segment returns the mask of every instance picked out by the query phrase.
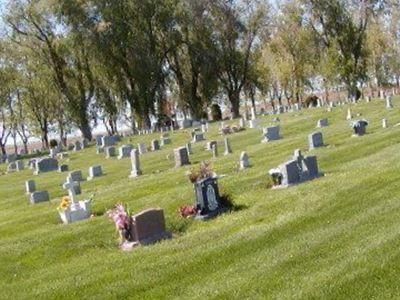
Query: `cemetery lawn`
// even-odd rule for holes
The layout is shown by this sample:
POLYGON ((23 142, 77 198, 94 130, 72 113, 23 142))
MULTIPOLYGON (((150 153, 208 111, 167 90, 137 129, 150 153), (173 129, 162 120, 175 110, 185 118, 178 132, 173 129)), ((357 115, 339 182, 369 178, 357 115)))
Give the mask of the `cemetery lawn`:
MULTIPOLYGON (((395 109, 386 111, 384 100, 377 100, 350 106, 354 117, 359 113, 370 122, 365 137, 351 138, 352 131, 345 119, 348 106, 338 107, 329 112, 324 108, 304 110, 298 113, 280 115, 282 140, 261 144, 261 130, 251 129, 229 136, 234 154, 221 156, 213 164, 216 173, 228 175, 219 181, 220 189, 231 196, 238 208, 234 211, 205 222, 182 219, 176 212, 181 205, 194 203, 194 192, 185 172, 211 156, 211 152, 201 151, 206 142, 212 139, 219 140, 219 154, 223 153, 223 138, 217 134, 218 124, 212 124, 204 142, 193 145, 192 166, 174 169, 174 162, 166 158, 171 150, 188 142, 190 133, 181 131, 171 134, 172 143, 160 151, 140 156, 144 176, 129 180, 130 160, 105 159, 103 155, 97 155, 94 146, 70 155, 68 163, 70 170, 81 169, 86 178, 89 166, 101 163, 105 176, 83 183, 81 199, 94 194, 94 218, 69 225, 62 225, 56 210, 64 193, 61 186, 67 174, 54 172, 33 176, 31 170, 0 176, 0 299, 48 299, 199 298, 298 298, 341 299, 400 298, 400 127, 393 127, 400 119, 400 98, 394 98, 395 109), (114 226, 103 214, 119 202, 125 203, 135 213, 150 207, 159 207, 165 210, 167 229, 174 233, 174 238, 151 246, 142 246, 129 253, 120 251, 114 226), (275 190, 268 189, 267 171, 288 160, 297 147, 307 154, 307 134, 317 130, 322 132, 327 147, 314 150, 324 177, 285 189, 275 190), (27 179, 35 179, 38 190, 49 190, 51 202, 34 205, 28 204, 24 183, 27 179), (237 170, 240 152, 246 150, 253 167, 241 172, 237 170), (329 128, 315 129, 317 120, 324 117, 329 118, 329 128), (381 118, 388 118, 389 129, 382 129, 381 118)), ((126 138, 119 144, 144 142, 148 144, 161 134, 126 138)), ((262 125, 271 124, 273 116, 261 117, 262 125)), ((7 166, 0 164, 3 174, 7 166)), ((226 124, 239 123, 236 119, 226 124)))

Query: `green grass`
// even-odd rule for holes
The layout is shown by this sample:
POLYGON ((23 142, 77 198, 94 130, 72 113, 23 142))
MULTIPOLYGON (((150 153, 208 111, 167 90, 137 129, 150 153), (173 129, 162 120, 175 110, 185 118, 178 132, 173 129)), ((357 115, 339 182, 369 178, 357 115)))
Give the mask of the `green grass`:
MULTIPOLYGON (((89 165, 102 164, 105 176, 81 184, 84 198, 95 192, 93 208, 96 218, 62 226, 56 209, 64 192, 61 185, 67 175, 54 172, 33 176, 31 170, 0 176, 0 299, 30 299, 93 298, 98 299, 145 298, 298 298, 341 299, 400 298, 400 250, 400 127, 393 127, 400 119, 400 98, 395 98, 395 109, 388 111, 381 100, 351 106, 353 115, 360 114, 371 122, 366 136, 354 138, 345 118, 348 106, 335 108, 329 113, 326 108, 304 110, 299 113, 280 115, 282 140, 261 144, 261 130, 251 129, 229 136, 234 154, 220 157, 212 163, 216 172, 228 176, 220 180, 220 188, 231 196, 242 209, 205 222, 182 219, 177 212, 179 206, 194 202, 193 189, 184 173, 192 167, 174 169, 174 162, 166 158, 173 148, 183 145, 189 140, 189 131, 171 133, 172 144, 158 152, 146 154, 140 158, 144 176, 129 180, 130 160, 105 159, 102 155, 96 155, 93 147, 71 154, 67 163, 71 170, 81 169, 87 177, 89 165), (175 238, 150 246, 139 247, 128 253, 119 251, 114 225, 102 214, 119 202, 125 202, 134 213, 153 206, 165 209, 168 230, 173 232, 175 238), (327 147, 314 150, 324 177, 282 190, 267 189, 267 171, 290 158, 296 148, 307 151, 307 135, 315 130, 316 121, 327 115, 330 126, 322 129, 327 147), (25 194, 24 181, 31 178, 35 179, 37 188, 49 190, 51 203, 30 205, 25 194), (253 167, 241 172, 237 170, 240 151, 248 152, 253 167), (380 128, 383 117, 388 118, 390 129, 380 128)), ((200 161, 211 158, 211 152, 203 151, 204 142, 194 145, 191 160, 194 168, 200 161)), ((206 135, 207 140, 219 140, 219 152, 223 153, 223 138, 217 134, 217 123, 206 135)), ((120 143, 145 141, 148 145, 159 134, 128 138, 120 143)), ((266 117, 261 120, 263 125, 271 124, 273 117, 266 117)))

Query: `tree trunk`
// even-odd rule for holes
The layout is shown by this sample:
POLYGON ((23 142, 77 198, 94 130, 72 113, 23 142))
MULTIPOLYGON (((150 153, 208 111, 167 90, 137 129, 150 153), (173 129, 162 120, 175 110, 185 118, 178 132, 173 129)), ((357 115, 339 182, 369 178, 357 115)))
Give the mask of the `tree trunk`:
POLYGON ((66 140, 64 136, 65 132, 64 131, 64 126, 62 120, 60 120, 58 121, 59 133, 59 138, 61 143, 64 147, 68 146, 66 144, 66 140))
POLYGON ((6 149, 5 144, 2 144, 1 142, 0 146, 2 155, 6 155, 6 149))
POLYGON ((27 155, 28 153, 28 143, 25 139, 25 141, 23 141, 24 150, 27 155))
POLYGON ((238 118, 240 115, 240 91, 234 91, 230 93, 229 93, 228 97, 232 107, 232 117, 234 118, 238 118))
POLYGON ((82 122, 79 127, 80 130, 82 134, 82 137, 88 140, 88 141, 92 141, 92 134, 91 129, 88 123, 89 122, 82 122))

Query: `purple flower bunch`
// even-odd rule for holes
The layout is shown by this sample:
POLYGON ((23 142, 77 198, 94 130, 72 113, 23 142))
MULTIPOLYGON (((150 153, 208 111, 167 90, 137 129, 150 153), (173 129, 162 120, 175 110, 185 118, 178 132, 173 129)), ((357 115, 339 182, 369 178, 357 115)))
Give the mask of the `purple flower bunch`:
POLYGON ((107 214, 110 219, 114 222, 117 230, 121 230, 129 228, 132 222, 132 219, 128 212, 127 212, 122 204, 117 204, 114 209, 107 211, 107 214))

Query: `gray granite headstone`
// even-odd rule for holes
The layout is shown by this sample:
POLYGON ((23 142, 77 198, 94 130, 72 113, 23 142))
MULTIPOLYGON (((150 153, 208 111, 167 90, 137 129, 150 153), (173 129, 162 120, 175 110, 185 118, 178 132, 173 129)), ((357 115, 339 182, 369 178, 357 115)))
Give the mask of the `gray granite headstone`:
POLYGON ((53 171, 57 171, 58 169, 58 162, 56 159, 50 158, 40 158, 42 159, 37 159, 35 162, 35 169, 34 174, 36 174, 53 171))
POLYGON ((186 144, 186 148, 189 155, 193 154, 192 147, 191 143, 190 142, 186 144))
POLYGON ((106 147, 114 146, 116 142, 115 143, 115 138, 111 136, 103 136, 101 139, 101 147, 105 148, 106 147))
POLYGON ((308 137, 309 147, 310 150, 316 148, 325 146, 324 145, 323 140, 323 136, 321 132, 313 132, 315 133, 311 133, 308 137))
POLYGON ((280 126, 271 126, 263 129, 263 142, 267 142, 280 139, 280 134, 279 136, 280 130, 280 126))
POLYGON ((160 141, 160 145, 163 146, 170 144, 171 144, 171 141, 169 137, 161 137, 160 141))
POLYGON ((189 156, 186 147, 179 147, 181 148, 174 149, 174 153, 175 165, 177 167, 179 167, 190 164, 189 160, 189 156))
POLYGON ((76 182, 83 181, 83 177, 82 172, 81 170, 76 170, 71 172, 70 172, 68 176, 69 177, 73 180, 72 181, 76 182))
POLYGON ((242 152, 240 156, 239 166, 240 170, 243 170, 248 168, 249 166, 250 168, 250 163, 248 154, 246 152, 242 152))
POLYGON ((160 150, 160 145, 158 140, 154 139, 151 142, 151 151, 156 151, 160 150))
POLYGON ((30 194, 30 201, 32 204, 36 204, 37 203, 49 201, 49 195, 47 191, 36 191, 30 194))
POLYGON ((133 149, 131 152, 131 171, 130 178, 135 178, 143 174, 142 173, 140 166, 140 162, 139 153, 138 149, 133 149))
POLYGON ((142 155, 146 153, 147 153, 147 149, 146 144, 142 143, 139 143, 138 146, 139 154, 142 155))
POLYGON ((203 133, 195 132, 193 135, 192 141, 195 142, 193 143, 199 142, 204 140, 204 136, 203 133))
POLYGON ((133 146, 131 145, 124 145, 119 148, 119 152, 118 159, 127 158, 125 157, 130 157, 130 154, 133 148, 133 146))
POLYGON ((224 142, 225 152, 224 150, 224 155, 228 155, 232 153, 232 151, 229 139, 226 137, 225 136, 224 142))
POLYGON ((216 145, 217 143, 217 141, 213 140, 211 141, 209 141, 206 145, 206 150, 211 151, 213 147, 213 145, 216 145))
POLYGON ((328 126, 328 119, 326 118, 322 119, 319 119, 317 123, 317 128, 320 128, 328 126))
POLYGON ((102 168, 100 165, 95 165, 97 166, 93 166, 89 168, 89 177, 87 178, 89 181, 95 179, 93 178, 99 177, 103 175, 102 168))
POLYGON ((16 171, 20 171, 24 170, 24 162, 21 160, 17 160, 15 163, 16 167, 16 171))
POLYGON ((212 150, 213 158, 217 158, 218 156, 218 148, 217 143, 212 145, 212 150))
POLYGON ((113 146, 108 146, 110 147, 105 147, 104 149, 106 158, 108 158, 115 157, 116 155, 116 148, 113 146))
POLYGON ((64 164, 63 164, 61 165, 60 165, 58 170, 60 173, 63 172, 67 172, 68 170, 68 165, 64 164))
POLYGON ((32 193, 36 191, 36 185, 34 180, 28 180, 25 182, 26 192, 28 194, 32 193))

